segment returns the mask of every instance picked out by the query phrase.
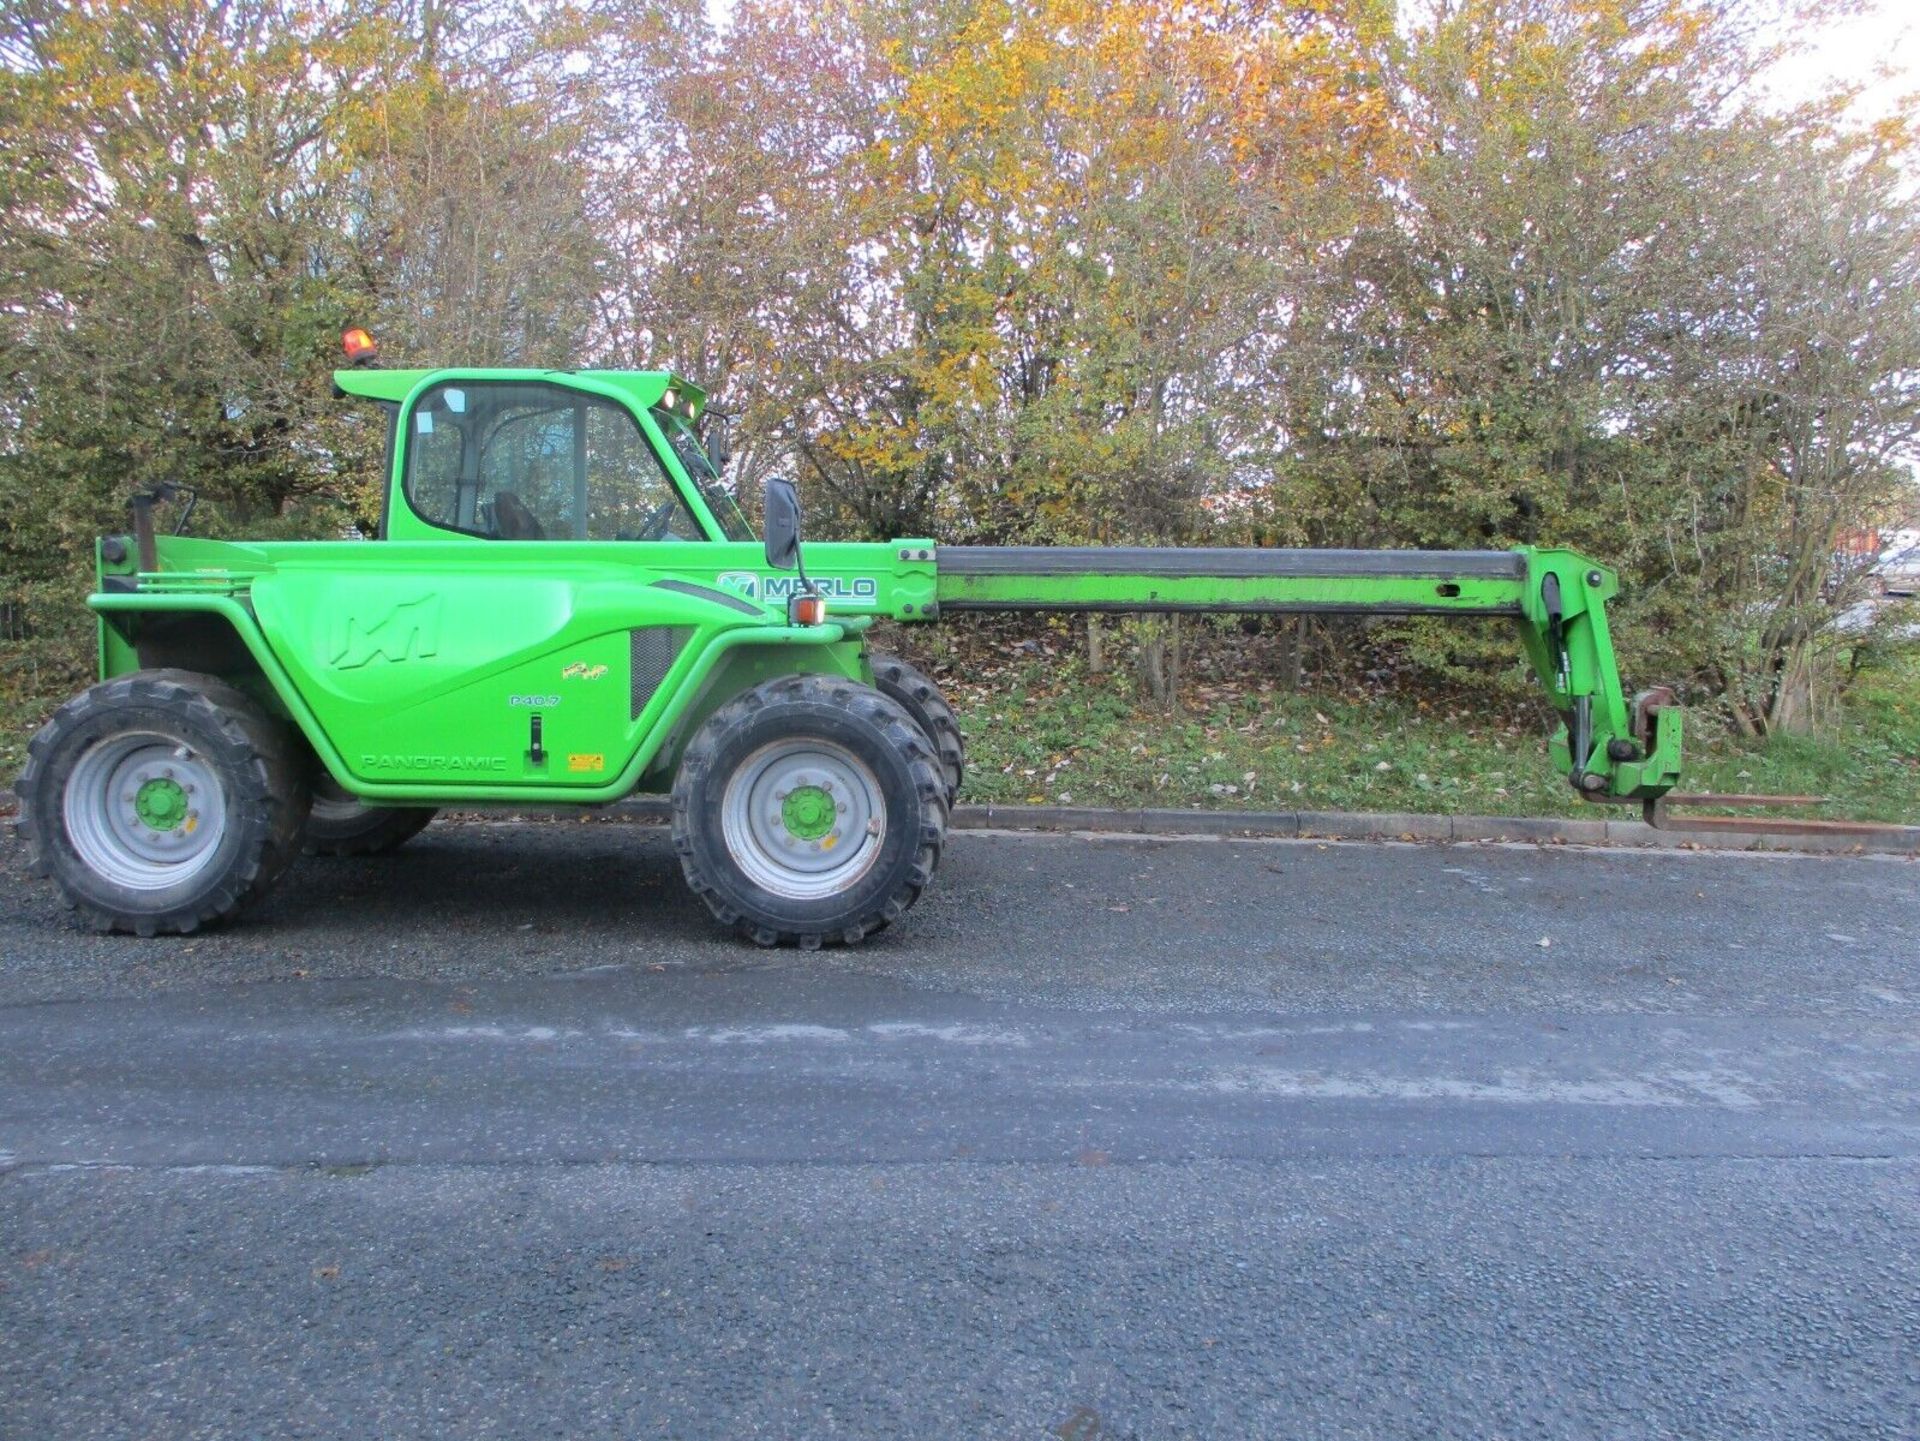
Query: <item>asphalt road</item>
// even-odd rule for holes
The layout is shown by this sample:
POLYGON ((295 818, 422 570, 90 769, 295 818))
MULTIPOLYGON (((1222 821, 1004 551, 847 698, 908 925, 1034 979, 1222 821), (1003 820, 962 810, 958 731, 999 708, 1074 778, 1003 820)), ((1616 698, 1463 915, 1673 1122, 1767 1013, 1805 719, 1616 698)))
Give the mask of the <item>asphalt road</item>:
POLYGON ((1545 849, 956 835, 935 889, 897 929, 856 951, 766 954, 722 939, 683 890, 662 834, 630 825, 440 825, 385 862, 308 862, 247 922, 199 939, 143 942, 86 935, 0 841, 0 1436, 1368 1437, 1465 1436, 1915 1437, 1920 1421, 1920 871, 1912 861, 1545 849))

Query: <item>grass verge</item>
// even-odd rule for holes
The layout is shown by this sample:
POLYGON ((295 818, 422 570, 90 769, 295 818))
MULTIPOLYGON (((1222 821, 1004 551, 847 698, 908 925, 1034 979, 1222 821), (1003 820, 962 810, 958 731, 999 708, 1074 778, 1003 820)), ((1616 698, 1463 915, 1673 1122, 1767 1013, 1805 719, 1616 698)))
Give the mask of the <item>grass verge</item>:
MULTIPOLYGON (((1092 676, 1071 646, 1031 642, 1012 659, 983 668, 951 653, 924 656, 958 712, 971 752, 964 799, 978 803, 1600 817, 1625 813, 1580 801, 1547 759, 1548 712, 1513 690, 1480 699, 1382 688, 1290 693, 1252 673, 1239 680, 1210 677, 1182 687, 1180 710, 1172 715, 1140 700, 1130 668, 1092 676)), ((1863 672, 1849 690, 1836 722, 1825 734, 1745 741, 1704 709, 1688 713, 1684 789, 1694 792, 1821 795, 1829 805, 1793 814, 1920 823, 1920 653, 1911 652, 1863 672)))

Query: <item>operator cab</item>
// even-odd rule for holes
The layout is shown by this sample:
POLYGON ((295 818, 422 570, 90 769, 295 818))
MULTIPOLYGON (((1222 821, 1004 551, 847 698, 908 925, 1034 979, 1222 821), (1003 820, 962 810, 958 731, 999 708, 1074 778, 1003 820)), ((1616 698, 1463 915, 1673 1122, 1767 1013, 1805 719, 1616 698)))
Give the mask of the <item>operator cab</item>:
POLYGON ((722 422, 713 416, 702 436, 705 395, 668 372, 484 370, 380 371, 356 369, 335 372, 336 392, 379 401, 390 415, 389 491, 382 529, 383 538, 631 542, 753 540, 753 534, 721 475, 729 452, 722 422))
POLYGON ((427 387, 410 406, 403 477, 403 495, 416 518, 440 528, 493 539, 643 541, 707 539, 686 500, 629 411, 615 400, 580 393, 550 382, 450 381, 427 387))

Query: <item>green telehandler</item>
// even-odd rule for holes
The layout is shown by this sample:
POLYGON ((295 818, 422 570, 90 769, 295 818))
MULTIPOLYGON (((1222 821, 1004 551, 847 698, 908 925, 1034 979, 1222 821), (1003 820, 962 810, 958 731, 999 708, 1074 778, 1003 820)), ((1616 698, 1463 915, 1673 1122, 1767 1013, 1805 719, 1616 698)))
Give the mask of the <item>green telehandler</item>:
MULTIPOLYGON (((16 791, 37 862, 92 925, 144 935, 188 932, 231 916, 266 889, 302 850, 365 854, 397 847, 447 804, 603 804, 639 791, 670 794, 673 843, 688 882, 721 921, 760 944, 855 943, 902 915, 934 877, 966 759, 955 715, 924 675, 867 645, 875 619, 926 623, 971 611, 1257 612, 1508 617, 1562 724, 1549 750, 1581 796, 1653 806, 1679 778, 1682 715, 1664 689, 1625 697, 1607 627, 1614 574, 1578 554, 1550 549, 1473 552, 939 546, 931 539, 801 545, 797 493, 784 479, 767 483, 763 536, 755 538, 724 483, 726 432, 698 387, 665 372, 373 368, 336 371, 336 392, 383 407, 390 432, 385 504, 378 543, 213 541, 155 529, 155 508, 179 497, 168 485, 133 498, 129 529, 96 544, 100 682, 63 705, 33 740, 16 791)), ((349 354, 375 349, 363 332, 349 332, 349 354)))

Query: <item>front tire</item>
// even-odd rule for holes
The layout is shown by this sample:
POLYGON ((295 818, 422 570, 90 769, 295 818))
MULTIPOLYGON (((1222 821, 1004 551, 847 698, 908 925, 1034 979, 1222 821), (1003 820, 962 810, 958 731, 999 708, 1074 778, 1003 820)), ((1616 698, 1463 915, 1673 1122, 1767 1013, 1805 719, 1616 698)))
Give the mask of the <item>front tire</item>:
POLYGON ((433 807, 377 806, 364 803, 322 772, 312 782, 313 799, 301 842, 306 854, 345 857, 369 856, 392 852, 424 829, 438 812, 433 807))
POLYGON ((273 884, 295 856, 309 798, 301 756, 290 730, 237 688, 215 678, 177 669, 138 672, 96 685, 62 706, 29 744, 27 763, 15 787, 21 802, 21 827, 42 873, 52 875, 71 904, 97 929, 150 935, 189 932, 231 916, 273 884))
POLYGON ((898 918, 913 904, 933 876, 944 841, 947 815, 944 783, 926 739, 908 712, 874 689, 837 677, 797 675, 761 684, 718 709, 688 744, 671 794, 674 843, 689 884, 719 920, 761 945, 855 944, 898 918))

